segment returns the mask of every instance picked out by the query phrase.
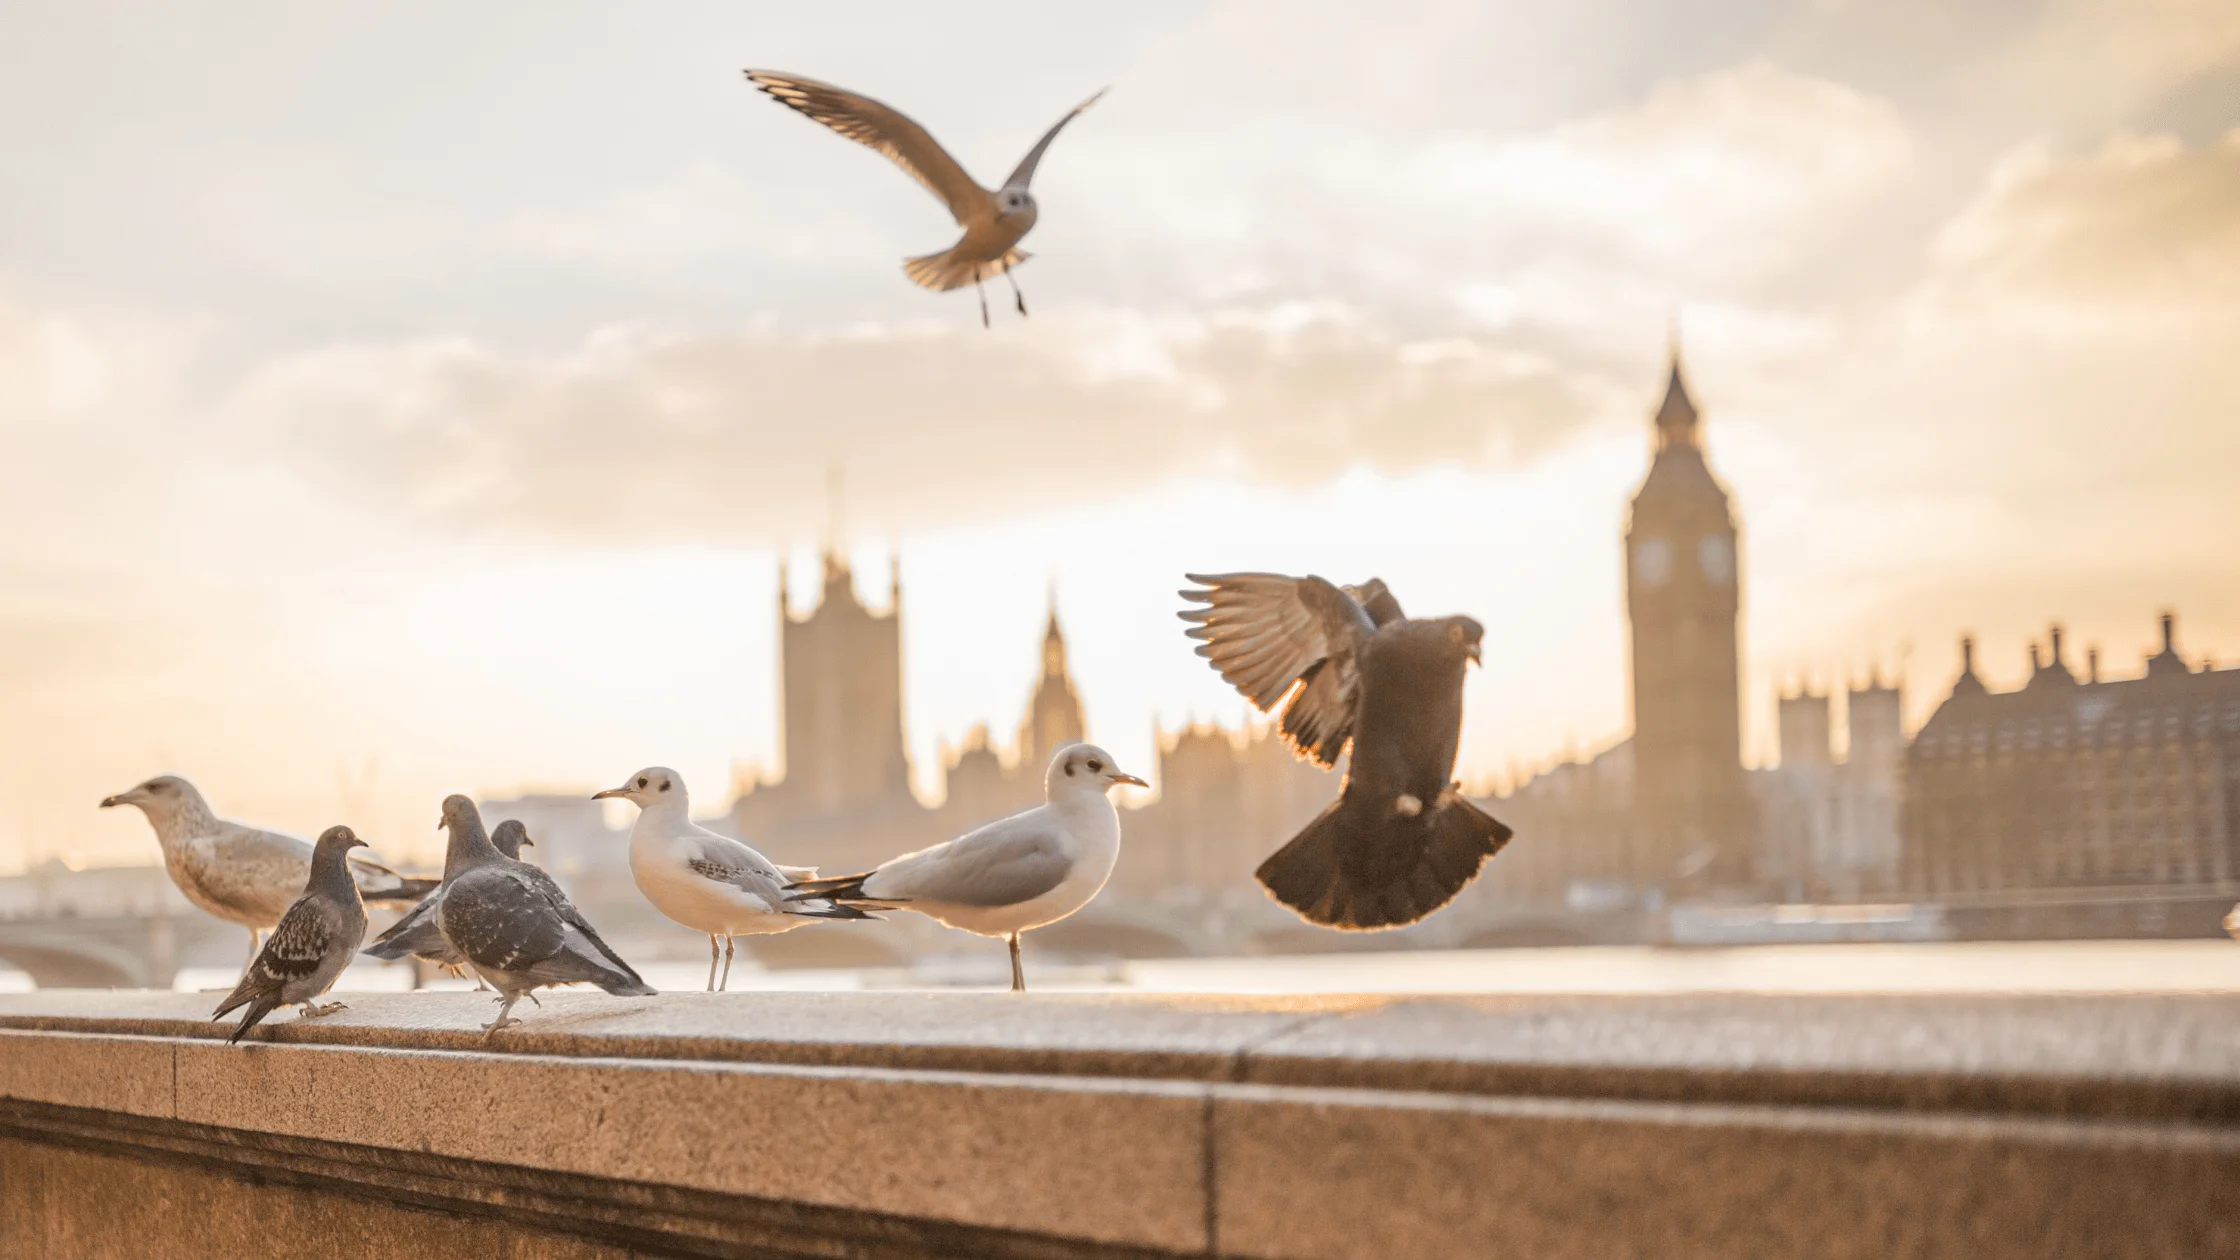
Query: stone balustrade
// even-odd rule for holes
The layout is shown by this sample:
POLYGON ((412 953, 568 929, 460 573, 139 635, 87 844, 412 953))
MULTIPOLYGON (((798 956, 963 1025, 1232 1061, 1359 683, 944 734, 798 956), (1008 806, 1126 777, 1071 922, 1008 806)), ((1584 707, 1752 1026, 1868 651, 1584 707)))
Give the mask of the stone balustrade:
POLYGON ((2197 1257, 2240 1256, 2240 1000, 2221 996, 1238 997, 974 993, 549 994, 522 1026, 482 1038, 487 998, 458 992, 348 997, 352 1009, 298 1026, 286 1012, 239 1047, 203 1018, 215 996, 83 991, 0 996, 0 1254, 29 1256, 794 1257, 1241 1257, 1360 1260, 1406 1257, 2197 1257))

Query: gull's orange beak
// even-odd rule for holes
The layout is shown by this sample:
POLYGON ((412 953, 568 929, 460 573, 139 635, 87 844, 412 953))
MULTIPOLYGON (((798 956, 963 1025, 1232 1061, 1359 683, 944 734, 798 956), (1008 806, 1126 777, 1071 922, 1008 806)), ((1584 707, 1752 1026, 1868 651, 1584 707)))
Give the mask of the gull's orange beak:
POLYGON ((604 790, 594 793, 590 799, 599 800, 623 796, 629 789, 625 787, 618 787, 604 790))
POLYGON ((1148 783, 1136 775, 1115 772, 1113 782, 1117 784, 1125 784, 1140 787, 1148 788, 1148 783))

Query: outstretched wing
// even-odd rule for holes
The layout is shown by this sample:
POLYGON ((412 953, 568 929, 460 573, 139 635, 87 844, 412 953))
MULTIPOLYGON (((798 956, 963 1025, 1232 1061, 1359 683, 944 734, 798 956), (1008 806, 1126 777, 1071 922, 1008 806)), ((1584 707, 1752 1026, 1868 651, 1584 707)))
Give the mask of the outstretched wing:
MULTIPOLYGON (((846 137, 882 153, 946 204, 960 225, 992 211, 992 197, 915 121, 883 103, 826 83, 796 75, 749 69, 744 75, 774 99, 846 137)), ((1027 167, 1031 175, 1032 154, 1027 167)))
POLYGON ((1197 623, 1187 634, 1202 641, 1197 651, 1257 707, 1272 714, 1288 695, 1279 726, 1286 741, 1297 754, 1327 768, 1334 765, 1351 736, 1358 698, 1357 653, 1378 625, 1350 594, 1322 578, 1260 573, 1187 576, 1203 588, 1181 592, 1184 598, 1207 606, 1183 610, 1182 619, 1197 623))
POLYGON ((1102 97, 1107 89, 1100 89, 1058 121, 1042 136, 1005 181, 1004 187, 1023 190, 1028 187, 1044 152, 1063 128, 1102 97))

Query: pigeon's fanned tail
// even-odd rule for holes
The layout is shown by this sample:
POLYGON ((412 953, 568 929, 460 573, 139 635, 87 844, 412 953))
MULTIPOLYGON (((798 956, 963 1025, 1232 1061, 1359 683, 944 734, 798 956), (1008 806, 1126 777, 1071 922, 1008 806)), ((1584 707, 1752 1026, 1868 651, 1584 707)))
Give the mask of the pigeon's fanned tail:
POLYGON ((960 257, 955 247, 942 253, 911 258, 905 261, 904 272, 914 282, 932 291, 949 291, 982 281, 996 279, 1031 257, 1026 251, 1013 248, 997 261, 975 260, 960 257))
POLYGON ((1375 814, 1365 802, 1342 796, 1255 871, 1258 879, 1271 896, 1313 924, 1344 931, 1374 931, 1409 926, 1448 903, 1509 840, 1512 830, 1456 793, 1427 819, 1375 814))

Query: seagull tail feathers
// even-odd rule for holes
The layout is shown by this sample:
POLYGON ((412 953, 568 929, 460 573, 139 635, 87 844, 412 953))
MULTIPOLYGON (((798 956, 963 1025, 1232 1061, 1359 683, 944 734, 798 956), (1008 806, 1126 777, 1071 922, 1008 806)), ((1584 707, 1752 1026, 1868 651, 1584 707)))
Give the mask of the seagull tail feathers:
POLYGON ((817 899, 801 901, 789 898, 790 903, 784 913, 801 917, 837 920, 878 920, 880 916, 869 912, 857 905, 817 899))
POLYGON ((368 902, 416 902, 435 890, 443 882, 438 878, 410 877, 396 876, 393 884, 384 881, 384 887, 368 890, 361 886, 361 898, 368 902))
POLYGON ((1357 798, 1342 796, 1255 871, 1268 894, 1312 924, 1342 931, 1379 931, 1412 925, 1448 903, 1511 838, 1512 830, 1455 793, 1426 817, 1408 818, 1385 814, 1357 798))
POLYGON ((943 293, 981 281, 997 279, 1031 257, 1026 251, 1014 248, 997 260, 973 259, 959 256, 957 246, 941 253, 910 258, 905 261, 904 270, 909 279, 927 289, 943 293))

